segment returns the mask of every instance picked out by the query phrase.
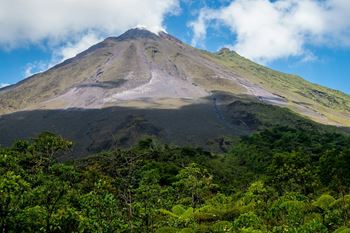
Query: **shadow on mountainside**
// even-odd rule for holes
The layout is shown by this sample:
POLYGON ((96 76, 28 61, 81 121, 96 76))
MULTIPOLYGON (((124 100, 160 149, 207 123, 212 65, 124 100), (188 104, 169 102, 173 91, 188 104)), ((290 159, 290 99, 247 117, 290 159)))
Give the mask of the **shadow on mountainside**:
POLYGON ((0 145, 9 146, 16 140, 34 137, 44 131, 53 132, 75 142, 74 151, 66 159, 77 158, 107 149, 128 147, 134 144, 144 137, 149 136, 157 138, 163 143, 187 146, 199 146, 210 151, 224 151, 231 145, 227 138, 248 135, 260 129, 276 125, 316 127, 321 126, 293 113, 287 109, 252 101, 220 95, 215 95, 205 103, 188 105, 177 109, 142 109, 127 107, 113 107, 102 109, 79 109, 57 110, 38 110, 18 112, 6 115, 0 116, 0 145))

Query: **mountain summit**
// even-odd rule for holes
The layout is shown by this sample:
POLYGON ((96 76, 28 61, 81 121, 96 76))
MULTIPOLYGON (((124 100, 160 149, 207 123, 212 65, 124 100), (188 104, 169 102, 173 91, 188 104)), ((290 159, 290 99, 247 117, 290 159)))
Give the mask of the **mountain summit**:
MULTIPOLYGON (((127 40, 136 40, 142 38, 147 39, 151 39, 155 40, 159 39, 159 36, 156 34, 145 29, 139 28, 134 28, 127 31, 118 37, 116 39, 120 41, 127 40)), ((162 33, 161 31, 160 33, 162 33)))
POLYGON ((44 72, 28 78, 15 85, 0 90, 0 114, 8 114, 0 119, 0 131, 5 132, 11 124, 17 125, 24 124, 21 132, 0 135, 0 143, 9 144, 12 138, 29 136, 35 133, 31 125, 35 124, 34 116, 42 119, 41 126, 35 126, 41 130, 52 130, 76 138, 83 137, 76 132, 88 134, 85 144, 94 145, 101 132, 110 131, 110 138, 122 130, 127 141, 141 133, 161 136, 175 142, 192 141, 182 138, 182 133, 186 133, 191 138, 202 137, 205 142, 220 135, 233 135, 249 133, 266 119, 273 121, 273 117, 266 114, 260 119, 256 114, 263 114, 261 107, 289 109, 293 112, 321 123, 342 126, 350 126, 350 97, 343 93, 310 83, 298 77, 278 72, 252 62, 227 49, 223 49, 216 53, 212 53, 194 48, 164 32, 156 34, 144 29, 132 29, 117 37, 110 37, 74 57, 44 72), (51 112, 59 113, 61 118, 52 118, 51 112), (111 111, 120 118, 108 117, 111 111), (83 115, 88 111, 92 111, 93 115, 83 115), (76 131, 74 135, 68 134, 72 130, 76 131), (70 124, 71 129, 63 127, 70 124))

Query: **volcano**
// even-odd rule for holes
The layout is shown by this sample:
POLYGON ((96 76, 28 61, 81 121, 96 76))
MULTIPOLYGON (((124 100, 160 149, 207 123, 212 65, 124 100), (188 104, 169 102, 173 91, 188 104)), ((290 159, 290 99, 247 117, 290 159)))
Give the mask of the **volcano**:
POLYGON ((130 146, 145 136, 156 137, 167 143, 224 149, 228 138, 249 134, 263 127, 276 124, 285 125, 294 125, 304 121, 344 127, 350 127, 350 95, 311 83, 299 77, 275 71, 255 63, 226 48, 216 53, 212 53, 191 47, 165 32, 153 33, 144 29, 135 28, 128 31, 118 37, 110 37, 74 57, 63 62, 46 71, 32 76, 14 85, 0 89, 0 144, 9 145, 16 139, 32 137, 42 131, 51 131, 76 141, 76 154, 122 146, 130 146))

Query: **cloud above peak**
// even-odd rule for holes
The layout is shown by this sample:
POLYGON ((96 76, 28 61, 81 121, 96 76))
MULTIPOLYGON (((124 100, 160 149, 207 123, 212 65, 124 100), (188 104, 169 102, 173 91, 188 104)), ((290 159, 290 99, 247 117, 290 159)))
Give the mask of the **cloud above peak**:
POLYGON ((8 47, 16 47, 28 43, 37 43, 45 40, 51 43, 59 43, 73 37, 79 36, 83 33, 92 32, 96 35, 106 35, 119 34, 129 28, 141 24, 151 31, 155 31, 163 29, 163 20, 166 15, 176 13, 179 7, 178 0, 93 0, 10 0, 0 0, 0 45, 8 47))
POLYGON ((10 85, 11 84, 4 83, 0 83, 0 89, 6 87, 10 85))
POLYGON ((350 14, 350 1, 346 0, 326 0, 322 1, 314 0, 278 0, 273 2, 268 0, 234 0, 228 5, 219 9, 201 9, 197 19, 189 24, 194 33, 192 44, 196 45, 200 44, 205 40, 208 27, 221 25, 228 28, 236 35, 233 39, 231 47, 242 55, 261 63, 265 63, 278 59, 293 56, 310 57, 311 52, 306 49, 307 45, 350 46, 350 18, 346 16, 350 14))
POLYGON ((179 0, 79 0, 0 0, 0 50, 9 50, 30 45, 39 46, 45 49, 51 53, 51 61, 45 61, 40 60, 27 64, 25 68, 24 77, 27 77, 35 73, 45 70, 62 61, 72 57, 101 41, 106 37, 118 35, 131 28, 141 25, 151 31, 157 33, 165 28, 163 22, 167 14, 168 15, 176 14, 180 11, 179 0))

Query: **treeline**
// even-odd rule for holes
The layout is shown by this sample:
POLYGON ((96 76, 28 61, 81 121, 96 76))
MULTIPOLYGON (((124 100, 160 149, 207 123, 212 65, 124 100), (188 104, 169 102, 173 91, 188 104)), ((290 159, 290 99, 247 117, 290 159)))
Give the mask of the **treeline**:
POLYGON ((312 129, 295 129, 283 127, 275 127, 244 138, 227 153, 221 154, 213 154, 198 148, 185 148, 168 146, 151 139, 144 139, 131 149, 104 152, 81 160, 62 163, 56 159, 71 148, 73 143, 51 133, 43 133, 33 140, 16 142, 11 148, 0 148, 0 226, 2 232, 153 232, 157 233, 226 232, 263 233, 267 232, 322 233, 330 232, 343 233, 350 232, 350 137, 341 134, 322 132, 312 129))

